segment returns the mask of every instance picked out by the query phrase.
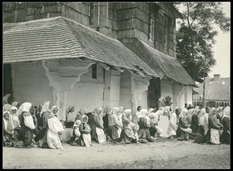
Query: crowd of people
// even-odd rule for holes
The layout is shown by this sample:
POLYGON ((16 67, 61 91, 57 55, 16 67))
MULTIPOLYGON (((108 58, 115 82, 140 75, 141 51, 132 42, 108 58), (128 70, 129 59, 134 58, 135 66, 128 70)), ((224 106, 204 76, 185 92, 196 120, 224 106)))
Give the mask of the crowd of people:
POLYGON ((99 106, 92 112, 87 112, 82 108, 77 112, 75 112, 75 106, 69 106, 66 113, 66 119, 64 122, 59 120, 58 116, 59 108, 55 105, 51 107, 51 101, 46 101, 37 107, 28 102, 23 103, 15 102, 3 105, 3 145, 10 147, 36 147, 56 149, 63 149, 62 144, 65 143, 61 136, 66 133, 66 129, 72 130, 72 134, 66 142, 72 146, 83 146, 88 147, 92 146, 92 141, 99 143, 103 143, 107 141, 114 141, 120 143, 140 143, 155 142, 159 137, 164 138, 182 140, 187 141, 191 139, 196 143, 202 143, 219 144, 221 143, 230 144, 230 106, 224 107, 212 108, 208 107, 200 109, 197 107, 190 106, 182 109, 177 107, 173 112, 170 106, 160 107, 157 111, 157 108, 143 109, 140 105, 134 114, 131 109, 126 109, 122 106, 113 108, 109 106, 103 109, 99 106))

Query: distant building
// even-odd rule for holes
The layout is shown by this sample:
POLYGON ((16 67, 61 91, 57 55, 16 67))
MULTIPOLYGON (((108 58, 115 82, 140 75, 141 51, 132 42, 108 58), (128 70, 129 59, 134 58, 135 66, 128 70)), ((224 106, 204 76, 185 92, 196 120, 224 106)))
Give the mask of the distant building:
MULTIPOLYGON (((205 80, 205 100, 206 106, 216 107, 223 106, 229 106, 230 104, 230 77, 220 77, 220 74, 215 74, 213 78, 207 77, 205 80)), ((194 91, 198 93, 193 95, 193 105, 196 106, 203 105, 203 82, 202 84, 198 84, 199 89, 194 87, 194 91)))

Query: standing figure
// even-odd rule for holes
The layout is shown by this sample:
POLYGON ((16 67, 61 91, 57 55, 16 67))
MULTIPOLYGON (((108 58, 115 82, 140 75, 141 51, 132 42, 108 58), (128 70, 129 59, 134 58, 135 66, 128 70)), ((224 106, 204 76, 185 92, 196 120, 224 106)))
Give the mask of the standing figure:
POLYGON ((13 124, 10 114, 10 112, 6 111, 4 111, 3 114, 3 146, 13 146, 13 142, 14 138, 13 137, 14 133, 13 124))
POLYGON ((228 106, 226 107, 224 107, 226 108, 221 110, 223 111, 219 111, 220 119, 221 124, 222 122, 223 127, 223 131, 220 137, 220 142, 224 144, 230 144, 230 107, 228 106))

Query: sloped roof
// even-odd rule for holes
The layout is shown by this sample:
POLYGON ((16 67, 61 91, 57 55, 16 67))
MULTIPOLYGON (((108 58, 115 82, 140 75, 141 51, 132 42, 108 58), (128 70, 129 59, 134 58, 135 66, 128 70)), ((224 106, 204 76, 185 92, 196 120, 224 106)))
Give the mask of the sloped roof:
MULTIPOLYGON (((216 101, 214 100, 230 100, 230 78, 224 77, 220 78, 219 81, 214 81, 213 78, 207 77, 205 80, 205 99, 216 101)), ((199 93, 194 95, 193 94, 193 99, 200 99, 201 94, 203 97, 203 83, 198 85, 200 87, 198 88, 194 88, 195 91, 199 93)))
POLYGON ((138 72, 142 69, 147 75, 158 77, 158 75, 136 55, 119 41, 106 36, 94 30, 67 18, 61 17, 53 17, 55 18, 50 18, 17 23, 3 23, 3 62, 7 63, 29 61, 64 58, 76 58, 83 57, 118 67, 120 67, 138 72))
POLYGON ((142 41, 137 38, 133 38, 135 39, 128 41, 124 41, 123 39, 123 43, 129 48, 136 54, 146 63, 160 76, 159 72, 161 72, 167 77, 181 84, 186 85, 193 86, 196 84, 186 71, 181 65, 176 58, 170 56, 165 54, 154 48, 153 48, 146 43, 142 41))

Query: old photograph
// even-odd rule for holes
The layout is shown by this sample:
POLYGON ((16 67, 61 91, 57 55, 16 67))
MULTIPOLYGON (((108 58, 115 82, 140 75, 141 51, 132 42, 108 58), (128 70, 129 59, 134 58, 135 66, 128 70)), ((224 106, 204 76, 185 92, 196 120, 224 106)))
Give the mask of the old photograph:
POLYGON ((3 55, 2 59, 3 129, 2 151, 3 169, 230 169, 230 50, 231 2, 161 2, 112 2, 2 2, 2 21, 3 34, 2 41, 3 55))

